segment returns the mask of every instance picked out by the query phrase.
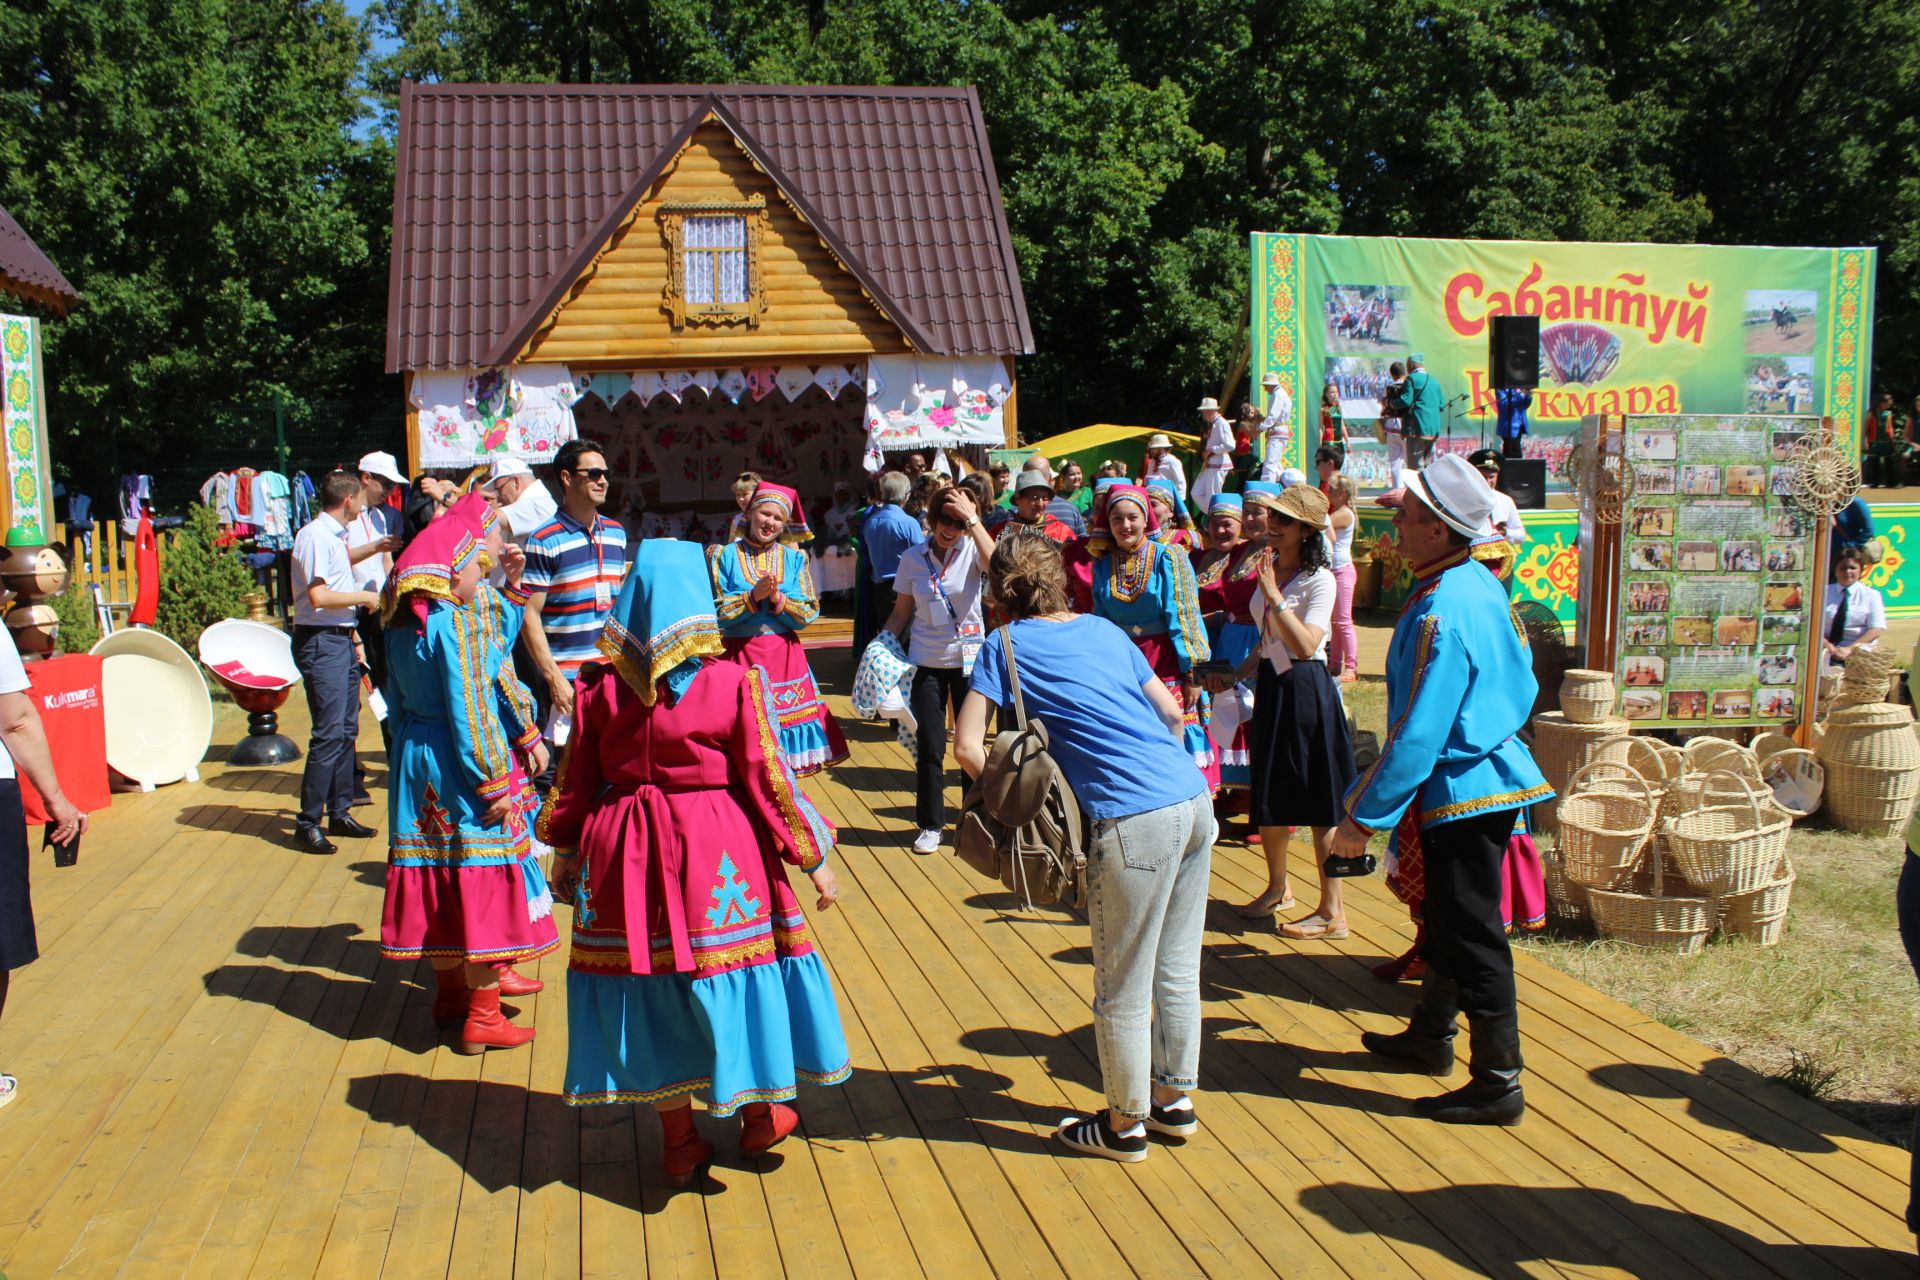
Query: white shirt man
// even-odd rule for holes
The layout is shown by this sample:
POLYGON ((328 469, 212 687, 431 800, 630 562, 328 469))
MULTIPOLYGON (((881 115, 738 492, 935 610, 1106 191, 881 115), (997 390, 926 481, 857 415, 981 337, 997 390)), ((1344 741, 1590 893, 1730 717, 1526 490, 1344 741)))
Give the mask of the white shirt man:
POLYGON ((399 532, 399 513, 385 503, 390 488, 406 489, 406 480, 400 475, 397 461, 391 453, 377 450, 359 459, 358 469, 362 485, 362 510, 347 525, 347 543, 353 563, 355 584, 359 589, 377 592, 383 587, 390 568, 391 555, 382 540, 399 532), (370 552, 361 550, 376 542, 383 544, 370 552))
POLYGON ((558 508, 550 490, 534 476, 527 462, 515 457, 504 456, 493 459, 488 480, 482 488, 494 495, 502 520, 506 523, 508 539, 518 545, 523 545, 532 534, 552 520, 558 508))
POLYGON ((1160 476, 1172 482, 1178 493, 1187 493, 1188 487, 1183 465, 1173 452, 1170 439, 1165 433, 1156 433, 1149 438, 1145 478, 1160 476))
POLYGON ((1267 409, 1260 427, 1263 439, 1263 458, 1260 479, 1271 482, 1278 481, 1281 472, 1287 467, 1286 455, 1291 433, 1290 427, 1293 410, 1293 399, 1276 374, 1268 373, 1262 380, 1263 387, 1269 394, 1267 409))
POLYGON ((1231 425, 1220 413, 1217 401, 1209 396, 1198 405, 1206 432, 1202 448, 1201 470, 1192 487, 1191 496, 1195 505, 1203 512, 1209 508, 1214 497, 1223 490, 1231 465, 1231 457, 1234 441, 1231 425))
POLYGON ((291 555, 295 626, 352 627, 358 621, 355 605, 320 608, 312 603, 308 588, 316 583, 335 593, 350 594, 367 590, 358 584, 356 567, 351 560, 349 546, 350 526, 359 516, 358 503, 346 524, 334 513, 323 511, 297 533, 291 555))

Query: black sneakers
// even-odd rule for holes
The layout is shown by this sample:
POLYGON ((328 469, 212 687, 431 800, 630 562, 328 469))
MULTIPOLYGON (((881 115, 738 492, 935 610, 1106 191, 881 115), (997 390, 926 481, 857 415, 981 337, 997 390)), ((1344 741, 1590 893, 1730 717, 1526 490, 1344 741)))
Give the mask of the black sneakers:
POLYGON ((1104 1109, 1089 1116, 1069 1116, 1057 1127, 1057 1137, 1067 1146, 1083 1153, 1123 1162, 1139 1162, 1147 1157, 1149 1149, 1145 1129, 1140 1123, 1133 1124, 1130 1136, 1120 1136, 1110 1126, 1111 1114, 1104 1109))
POLYGON ((1168 1107, 1150 1103, 1150 1112, 1144 1122, 1147 1129, 1162 1136, 1182 1138, 1188 1137, 1198 1130, 1197 1114, 1190 1097, 1182 1097, 1168 1107))

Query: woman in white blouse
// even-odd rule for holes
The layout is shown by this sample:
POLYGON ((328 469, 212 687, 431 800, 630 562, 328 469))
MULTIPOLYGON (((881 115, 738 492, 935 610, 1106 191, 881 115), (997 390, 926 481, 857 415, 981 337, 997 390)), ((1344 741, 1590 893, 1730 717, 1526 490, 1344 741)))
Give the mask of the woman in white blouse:
POLYGON ((1252 599, 1252 615, 1261 633, 1254 716, 1248 736, 1251 770, 1250 817, 1259 828, 1270 877, 1266 891, 1240 913, 1255 919, 1293 905, 1286 848, 1291 827, 1311 827, 1316 854, 1323 864, 1321 901, 1311 916, 1280 926, 1283 937, 1339 939, 1348 936, 1339 880, 1323 872, 1331 834, 1340 821, 1342 800, 1355 772, 1344 707, 1325 660, 1337 589, 1324 536, 1330 522, 1326 495, 1307 485, 1294 485, 1268 501, 1268 554, 1260 569, 1261 590, 1252 599))

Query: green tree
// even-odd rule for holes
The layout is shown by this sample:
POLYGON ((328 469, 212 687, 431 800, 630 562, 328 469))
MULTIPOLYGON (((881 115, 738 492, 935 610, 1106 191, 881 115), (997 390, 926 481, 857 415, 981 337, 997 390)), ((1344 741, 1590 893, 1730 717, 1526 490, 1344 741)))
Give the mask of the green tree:
POLYGON ((216 513, 209 507, 195 502, 188 509, 187 521, 170 543, 160 586, 156 628, 194 654, 201 631, 220 620, 245 616, 245 595, 256 588, 253 579, 236 550, 220 548, 217 541, 219 530, 216 513))
POLYGON ((0 7, 0 198, 83 293, 83 306, 46 330, 54 457, 96 481, 116 466, 148 463, 201 431, 209 408, 238 401, 342 394, 380 377, 392 160, 386 141, 360 130, 366 35, 339 0, 29 0, 0 7))

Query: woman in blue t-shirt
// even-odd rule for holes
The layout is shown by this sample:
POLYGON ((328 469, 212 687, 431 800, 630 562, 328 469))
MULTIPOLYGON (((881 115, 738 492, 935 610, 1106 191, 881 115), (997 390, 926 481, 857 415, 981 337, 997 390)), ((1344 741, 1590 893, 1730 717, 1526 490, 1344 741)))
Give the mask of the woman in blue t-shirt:
POLYGON ((989 707, 1009 708, 1012 702, 1002 635, 1010 638, 1027 716, 1045 723, 1052 755, 1093 827, 1085 890, 1093 949, 1096 1038, 1108 1106, 1098 1113, 1063 1120, 1057 1136, 1081 1152, 1129 1162, 1146 1158, 1148 1130, 1182 1138, 1198 1129, 1189 1091, 1197 1082, 1200 1029, 1199 964, 1215 826, 1207 781, 1183 742, 1183 709, 1134 644, 1112 621, 1070 612, 1066 571, 1056 543, 1024 534, 997 544, 987 569, 990 600, 1011 622, 988 637, 975 662, 969 693, 956 723, 954 755, 969 775, 978 776, 985 763, 989 707))

